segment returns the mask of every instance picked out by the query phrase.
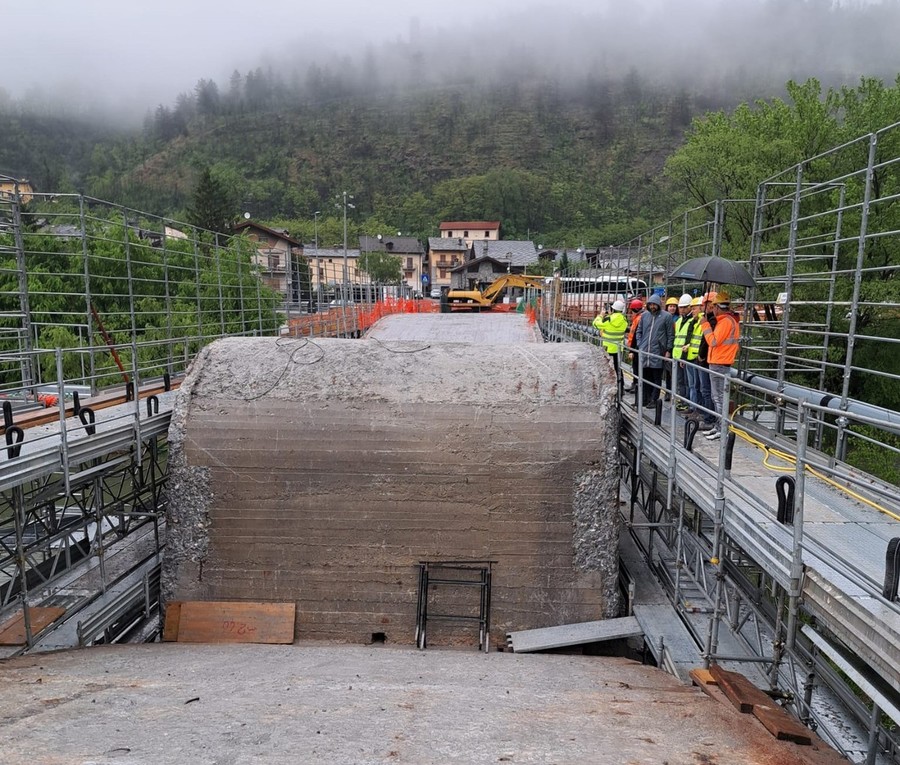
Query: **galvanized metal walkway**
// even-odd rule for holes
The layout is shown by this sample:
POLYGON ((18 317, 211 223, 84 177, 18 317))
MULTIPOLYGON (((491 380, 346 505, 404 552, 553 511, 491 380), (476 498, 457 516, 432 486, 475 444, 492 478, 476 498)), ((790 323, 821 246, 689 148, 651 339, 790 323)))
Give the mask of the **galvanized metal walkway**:
MULTIPOLYGON (((804 512, 802 522, 803 570, 799 595, 807 607, 831 633, 871 665, 895 691, 900 691, 900 606, 881 597, 888 540, 900 535, 900 522, 808 474, 805 478, 804 512)), ((730 470, 725 473, 722 515, 726 533, 749 557, 765 566, 767 574, 790 592, 796 544, 795 527, 777 522, 775 480, 785 473, 769 471, 763 464, 764 452, 737 438, 730 470)), ((716 488, 719 461, 725 459, 725 442, 695 438, 692 451, 683 448, 684 420, 666 408, 660 426, 625 405, 621 430, 637 449, 638 461, 654 469, 692 500, 708 520, 715 517, 717 506, 716 488)), ((900 508, 895 498, 879 497, 879 502, 900 516, 900 508)))

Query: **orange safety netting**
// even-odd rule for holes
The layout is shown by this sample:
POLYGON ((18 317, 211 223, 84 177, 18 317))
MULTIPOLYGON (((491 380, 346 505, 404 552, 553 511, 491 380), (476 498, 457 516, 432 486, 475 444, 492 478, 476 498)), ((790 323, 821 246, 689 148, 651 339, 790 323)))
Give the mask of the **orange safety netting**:
POLYGON ((364 332, 384 316, 400 313, 431 313, 439 311, 439 305, 431 301, 391 298, 368 305, 357 306, 350 309, 333 308, 323 312, 290 318, 288 331, 291 336, 339 336, 364 332))
POLYGON ((405 298, 388 298, 383 301, 376 302, 369 308, 357 307, 358 326, 360 330, 367 330, 384 316, 401 313, 416 313, 437 312, 439 306, 430 301, 416 300, 405 298))

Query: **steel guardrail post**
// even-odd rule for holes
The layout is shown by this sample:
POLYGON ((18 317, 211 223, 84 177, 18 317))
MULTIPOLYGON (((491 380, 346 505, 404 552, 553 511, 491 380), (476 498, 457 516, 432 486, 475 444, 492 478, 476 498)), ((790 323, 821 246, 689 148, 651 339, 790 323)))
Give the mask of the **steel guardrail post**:
POLYGON ((66 420, 65 391, 63 372, 62 349, 56 347, 55 354, 58 395, 58 409, 60 433, 60 448, 65 492, 68 497, 70 493, 70 469, 68 451, 68 436, 66 420))
POLYGON ((801 399, 798 404, 797 452, 796 456, 793 524, 793 542, 786 645, 788 650, 793 650, 796 636, 799 602, 801 592, 804 569, 803 556, 803 535, 806 458, 810 412, 806 399, 801 399))

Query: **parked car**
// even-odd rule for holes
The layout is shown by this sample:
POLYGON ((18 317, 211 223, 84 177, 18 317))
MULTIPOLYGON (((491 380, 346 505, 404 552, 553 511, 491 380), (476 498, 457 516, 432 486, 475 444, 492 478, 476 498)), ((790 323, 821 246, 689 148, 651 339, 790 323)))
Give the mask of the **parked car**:
POLYGON ((430 297, 434 299, 439 299, 441 296, 441 287, 433 287, 430 292, 430 297))

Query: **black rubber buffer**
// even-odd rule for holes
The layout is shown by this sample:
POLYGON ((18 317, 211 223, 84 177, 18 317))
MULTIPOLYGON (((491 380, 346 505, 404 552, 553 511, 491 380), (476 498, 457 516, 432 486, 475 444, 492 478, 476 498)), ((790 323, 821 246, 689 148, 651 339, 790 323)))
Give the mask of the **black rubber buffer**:
POLYGON ((82 407, 78 416, 85 428, 85 432, 90 436, 96 434, 95 414, 94 410, 90 407, 82 407))
POLYGON ((885 575, 883 593, 883 597, 890 601, 896 601, 898 598, 898 587, 900 587, 900 537, 895 537, 889 541, 886 556, 885 575))
POLYGON ((792 477, 786 476, 781 476, 776 481, 776 491, 778 502, 777 519, 779 523, 786 525, 793 525, 794 516, 795 481, 792 477))
POLYGON ((736 438, 736 434, 733 432, 729 432, 726 440, 725 461, 725 469, 729 471, 732 469, 733 455, 736 438))
POLYGON ((691 419, 686 421, 684 432, 684 447, 687 451, 692 452, 693 442, 696 435, 699 429, 699 423, 695 420, 691 419))
POLYGON ((8 459, 12 459, 18 457, 21 451, 21 445, 24 439, 24 432, 22 428, 13 425, 6 428, 5 435, 7 446, 7 455, 8 459))

